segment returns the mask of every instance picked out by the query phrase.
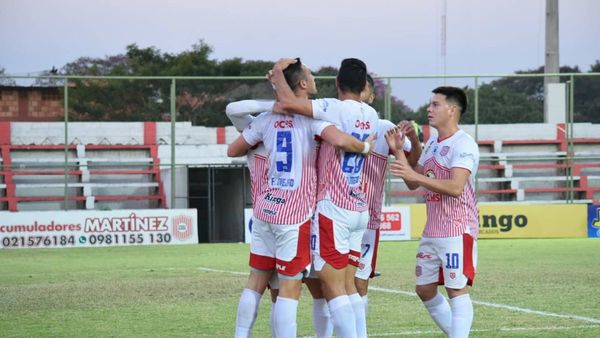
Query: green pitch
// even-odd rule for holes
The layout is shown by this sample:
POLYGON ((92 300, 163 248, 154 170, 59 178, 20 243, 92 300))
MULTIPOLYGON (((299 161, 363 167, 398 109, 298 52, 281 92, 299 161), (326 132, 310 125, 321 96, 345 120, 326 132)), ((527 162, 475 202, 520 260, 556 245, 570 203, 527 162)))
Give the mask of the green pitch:
MULTIPOLYGON (((247 277, 248 244, 203 244, 199 245, 64 249, 0 250, 0 337, 64 337, 101 336, 130 337, 134 336, 233 337, 238 298, 247 277)), ((472 337, 600 337, 600 239, 553 239, 548 240, 480 240, 478 270, 472 295, 475 311, 472 337)), ((416 336, 443 337, 414 293, 414 259, 418 242, 406 242, 385 242, 381 244, 378 269, 383 275, 370 282, 368 330, 371 336, 388 337, 416 336)), ((303 292, 298 311, 298 335, 314 336, 311 321, 311 301, 308 292, 303 292)), ((270 301, 264 296, 254 332, 254 337, 271 337, 268 322, 270 301)))

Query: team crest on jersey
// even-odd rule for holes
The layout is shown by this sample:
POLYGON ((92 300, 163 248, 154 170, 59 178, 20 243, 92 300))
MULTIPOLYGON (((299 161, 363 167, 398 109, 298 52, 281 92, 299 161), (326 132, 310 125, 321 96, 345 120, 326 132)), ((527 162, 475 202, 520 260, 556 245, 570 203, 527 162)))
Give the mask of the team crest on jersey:
POLYGON ((417 265, 415 269, 415 273, 417 277, 420 277, 422 273, 422 269, 420 265, 417 265))
POLYGON ((440 151, 440 156, 444 156, 447 155, 450 149, 450 147, 448 146, 443 146, 441 150, 440 151))
POLYGON ((435 174, 433 170, 431 169, 427 169, 425 173, 423 174, 427 177, 431 178, 435 178, 435 174))
POLYGON ((456 277, 456 273, 454 272, 450 272, 449 276, 451 280, 452 279, 455 279, 456 277))

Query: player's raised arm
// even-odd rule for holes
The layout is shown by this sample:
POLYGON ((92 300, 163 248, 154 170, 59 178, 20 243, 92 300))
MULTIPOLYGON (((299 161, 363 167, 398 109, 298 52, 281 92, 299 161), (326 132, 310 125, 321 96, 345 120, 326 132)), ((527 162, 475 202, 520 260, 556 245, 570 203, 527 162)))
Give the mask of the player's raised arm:
POLYGON ((323 130, 320 136, 323 140, 337 148, 344 150, 346 152, 356 153, 369 154, 374 145, 375 135, 371 135, 363 142, 352 136, 339 130, 336 126, 331 125, 323 130))
POLYGON ((411 166, 411 167, 415 168, 420 157, 422 152, 422 146, 415 129, 412 123, 408 121, 401 121, 398 126, 403 134, 410 140, 411 148, 409 155, 407 158, 408 162, 411 166))
POLYGON ((252 121, 254 117, 249 114, 255 113, 259 113, 267 111, 272 111, 274 102, 273 100, 242 100, 230 103, 226 107, 226 114, 236 129, 240 132, 243 131, 252 121))
POLYGON ((389 147, 397 159, 391 164, 390 171, 393 175, 403 178, 408 188, 412 190, 418 189, 419 185, 409 174, 419 174, 413 170, 407 159, 403 149, 405 140, 405 136, 402 132, 399 127, 391 129, 386 133, 385 137, 389 147))
POLYGON ((278 101, 274 106, 274 112, 279 113, 291 113, 300 114, 309 117, 313 117, 312 104, 310 100, 306 98, 297 97, 288 84, 283 71, 288 67, 292 66, 298 62, 298 59, 280 59, 269 73, 268 77, 274 88, 278 101))
POLYGON ((227 156, 230 157, 240 157, 246 155, 248 151, 252 146, 244 139, 243 135, 240 135, 235 141, 228 146, 227 152, 227 156))

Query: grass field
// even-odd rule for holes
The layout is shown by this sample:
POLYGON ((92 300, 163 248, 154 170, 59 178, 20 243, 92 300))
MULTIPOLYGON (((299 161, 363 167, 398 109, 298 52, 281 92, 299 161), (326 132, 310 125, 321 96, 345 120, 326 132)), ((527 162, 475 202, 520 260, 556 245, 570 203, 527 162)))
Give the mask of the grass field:
MULTIPOLYGON (((233 337, 238 298, 247 277, 248 246, 244 244, 204 244, 200 245, 64 249, 0 250, 0 337, 19 337, 176 336, 233 337)), ((600 239, 546 239, 542 240, 480 240, 478 272, 472 294, 475 310, 472 337, 600 337, 600 239)), ((381 243, 378 268, 383 274, 370 283, 368 333, 375 337, 418 336, 443 337, 414 293, 414 258, 418 241, 381 243)), ((311 322, 311 299, 304 291, 298 311, 298 333, 301 337, 314 335, 311 322)), ((268 319, 270 308, 269 298, 264 296, 254 332, 254 337, 270 337, 268 319)))

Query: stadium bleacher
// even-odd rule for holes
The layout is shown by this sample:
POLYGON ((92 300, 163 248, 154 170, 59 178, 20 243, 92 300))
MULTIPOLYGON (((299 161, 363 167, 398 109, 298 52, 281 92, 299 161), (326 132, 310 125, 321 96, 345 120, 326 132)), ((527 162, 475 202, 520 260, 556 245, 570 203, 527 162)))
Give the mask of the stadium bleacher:
POLYGON ((166 207, 166 200, 159 166, 158 149, 156 142, 156 123, 144 123, 144 144, 70 144, 66 146, 58 144, 11 144, 11 125, 5 122, 0 124, 2 165, 0 173, 3 194, 0 198, 4 210, 16 211, 23 210, 55 210, 64 208, 64 203, 66 198, 69 209, 98 209, 115 207, 110 202, 121 201, 117 207, 146 208, 166 207))
MULTIPOLYGON (((65 208, 65 179, 67 183, 67 209, 163 208, 168 206, 171 181, 164 182, 162 176, 170 175, 171 153, 170 125, 166 123, 142 122, 114 123, 107 126, 93 123, 70 123, 69 128, 69 146, 64 147, 64 124, 0 122, 0 210, 56 210, 65 208), (104 129, 112 131, 108 136, 104 129)), ((578 202, 598 201, 600 195, 600 126, 587 123, 575 125, 574 138, 567 139, 564 125, 535 124, 531 125, 479 125, 479 144, 481 156, 477 185, 480 202, 500 202, 563 203, 571 198, 578 202), (567 156, 570 150, 574 156, 567 156)), ((187 168, 202 165, 239 165, 244 160, 226 158, 226 146, 239 134, 232 128, 206 128, 182 122, 176 125, 176 164, 187 168)), ((423 191, 409 191, 402 179, 390 178, 386 190, 389 203, 421 203, 423 191)), ((186 178, 179 178, 176 184, 181 185, 177 198, 185 198, 186 178)), ((474 125, 462 126, 471 136, 476 134, 474 125)), ((429 128, 424 127, 426 138, 430 133, 429 128)))
MULTIPOLYGON (((531 138, 519 139, 487 139, 478 141, 480 152, 480 165, 477 180, 479 200, 483 202, 523 202, 564 203, 573 194, 573 200, 580 202, 592 202, 600 199, 600 137, 577 137, 577 131, 571 140, 573 156, 568 156, 569 147, 564 124, 557 124, 554 139, 535 131, 535 127, 531 127, 531 138)), ((414 203, 422 201, 423 191, 410 191, 401 179, 390 178, 390 186, 389 195, 392 199, 392 203, 414 203)), ((590 129, 587 123, 579 132, 585 135, 600 136, 599 132, 590 129)), ((429 128, 425 128, 427 137, 429 135, 429 128)), ((498 137, 506 136, 500 131, 498 137)))

